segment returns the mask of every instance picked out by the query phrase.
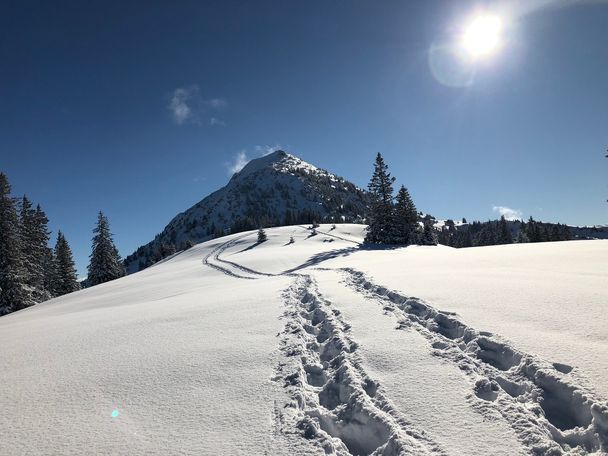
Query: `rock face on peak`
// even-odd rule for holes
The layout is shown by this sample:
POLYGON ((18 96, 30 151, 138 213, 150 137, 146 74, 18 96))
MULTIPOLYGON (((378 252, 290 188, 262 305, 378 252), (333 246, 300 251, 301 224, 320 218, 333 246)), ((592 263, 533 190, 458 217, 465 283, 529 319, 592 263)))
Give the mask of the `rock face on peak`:
POLYGON ((263 227, 308 223, 313 221, 338 222, 355 222, 364 218, 366 210, 366 192, 342 178, 308 163, 280 149, 268 155, 252 160, 240 171, 233 175, 226 186, 211 194, 184 212, 177 215, 154 240, 139 248, 124 260, 129 274, 138 271, 192 244, 201 242, 217 236, 263 227))

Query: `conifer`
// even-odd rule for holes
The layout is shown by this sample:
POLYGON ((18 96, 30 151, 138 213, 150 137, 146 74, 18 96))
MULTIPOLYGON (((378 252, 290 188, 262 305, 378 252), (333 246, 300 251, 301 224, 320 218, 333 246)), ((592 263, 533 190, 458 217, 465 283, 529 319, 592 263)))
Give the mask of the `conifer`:
POLYGON ((19 220, 14 200, 10 194, 11 188, 6 174, 0 173, 0 315, 25 308, 34 303, 29 289, 24 283, 25 272, 23 267, 21 255, 20 234, 19 220))
POLYGON ((371 243, 379 243, 390 244, 394 243, 393 216, 393 183, 395 179, 390 174, 382 156, 378 152, 375 162, 373 175, 368 185, 370 199, 369 208, 369 219, 368 228, 365 241, 371 243))
POLYGON ((402 185, 398 192, 394 209, 394 217, 393 221, 394 225, 394 234, 397 243, 406 245, 415 243, 419 240, 417 239, 418 229, 418 214, 414 203, 407 189, 402 185))
POLYGON ((88 267, 88 282, 91 286, 107 282, 121 277, 125 275, 125 270, 117 249, 114 244, 107 217, 100 211, 98 217, 96 228, 93 230, 95 234, 92 240, 92 252, 90 256, 90 263, 88 267))
POLYGON ((57 297, 80 289, 80 285, 77 279, 76 270, 71 250, 67 241, 61 231, 59 231, 57 237, 54 253, 55 261, 55 274, 56 278, 55 287, 55 293, 57 297))

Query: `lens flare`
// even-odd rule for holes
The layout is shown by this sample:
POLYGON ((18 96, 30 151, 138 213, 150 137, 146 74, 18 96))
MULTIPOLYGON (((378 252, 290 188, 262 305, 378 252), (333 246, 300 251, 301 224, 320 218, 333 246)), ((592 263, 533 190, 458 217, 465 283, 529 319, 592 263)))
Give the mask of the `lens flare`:
POLYGON ((462 45, 468 55, 475 59, 484 57, 492 54, 500 47, 502 39, 502 33, 503 25, 502 21, 498 16, 489 14, 481 14, 474 17, 470 24, 466 28, 462 37, 462 45))

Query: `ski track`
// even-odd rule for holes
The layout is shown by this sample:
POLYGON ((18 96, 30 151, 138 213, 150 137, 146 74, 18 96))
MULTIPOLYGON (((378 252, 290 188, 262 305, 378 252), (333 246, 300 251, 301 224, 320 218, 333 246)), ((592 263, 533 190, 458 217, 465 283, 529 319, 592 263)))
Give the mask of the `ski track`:
MULTIPOLYGON (((321 231, 317 228, 315 228, 316 232, 320 234, 350 243, 357 245, 362 245, 362 243, 343 237, 325 231, 321 231)), ((312 230, 310 229, 312 228, 302 225, 300 225, 300 227, 308 231, 312 230)))
MULTIPOLYGON (((204 264, 232 277, 249 280, 282 275, 294 276, 294 283, 282 294, 286 305, 285 328, 280 335, 280 349, 286 359, 278 366, 275 380, 283 383, 291 398, 282 411, 276 411, 281 432, 297 432, 307 439, 311 439, 328 454, 351 455, 446 454, 441 448, 420 430, 416 429, 391 403, 382 387, 365 373, 357 353, 357 343, 349 337, 349 324, 343 321, 339 311, 319 293, 316 283, 310 275, 293 273, 264 273, 220 257, 223 252, 242 239, 253 234, 249 233, 221 244, 208 253, 203 260, 204 264)), ((375 284, 359 271, 348 268, 334 271, 341 272, 345 285, 379 304, 382 311, 393 313, 399 320, 398 329, 409 329, 417 331, 430 342, 434 355, 457 365, 471 382, 472 394, 482 401, 471 400, 471 406, 487 417, 498 411, 514 430, 523 444, 535 455, 577 455, 608 451, 608 407, 567 377, 572 367, 558 363, 551 363, 516 349, 495 335, 474 329, 464 324, 452 313, 439 311, 418 298, 409 297, 375 284)), ((326 233, 318 233, 350 242, 356 242, 326 233)))
POLYGON ((250 233, 236 237, 219 245, 210 251, 202 260, 203 264, 232 277, 251 280, 257 278, 240 274, 244 272, 257 275, 268 275, 260 273, 258 274, 248 268, 229 261, 220 259, 219 255, 236 243, 238 241, 250 235, 250 233), (237 273, 232 269, 237 269, 237 273), (222 263, 222 265, 217 263, 222 263))

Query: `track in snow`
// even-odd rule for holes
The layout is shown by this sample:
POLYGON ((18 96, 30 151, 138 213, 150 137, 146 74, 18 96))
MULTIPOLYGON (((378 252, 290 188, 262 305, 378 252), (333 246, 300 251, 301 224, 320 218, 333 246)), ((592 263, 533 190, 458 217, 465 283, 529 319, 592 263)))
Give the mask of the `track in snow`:
POLYGON ((434 350, 433 354, 457 365, 467 376, 473 385, 474 394, 484 401, 476 407, 483 415, 495 409, 509 422, 523 444, 535 454, 549 455, 572 454, 582 454, 608 450, 608 407, 600 402, 582 388, 570 381, 567 374, 573 369, 569 366, 558 363, 550 363, 532 355, 521 352, 492 334, 474 329, 461 322, 454 314, 440 311, 419 299, 406 296, 373 283, 363 273, 350 269, 344 269, 345 281, 348 286, 380 304, 384 310, 395 314, 399 320, 399 329, 415 329, 428 340, 434 350))
POLYGON ((413 425, 393 407, 378 384, 368 376, 361 365, 357 350, 357 343, 349 337, 349 326, 340 318, 340 312, 321 296, 313 279, 305 274, 295 278, 294 283, 283 293, 287 309, 285 313, 286 325, 281 335, 280 348, 285 356, 285 361, 279 365, 276 381, 281 381, 290 394, 291 400, 284 410, 283 419, 299 430, 305 438, 313 440, 328 454, 343 455, 381 455, 390 456, 402 454, 443 454, 442 450, 413 425))
MULTIPOLYGON (((355 455, 381 454, 394 455, 406 450, 417 454, 442 454, 437 445, 429 441, 390 405, 389 401, 362 369, 356 353, 356 342, 348 337, 348 324, 342 321, 337 310, 321 297, 312 278, 289 271, 278 274, 264 273, 221 258, 221 254, 250 233, 232 239, 213 249, 203 260, 204 264, 233 277, 249 280, 282 275, 295 276, 295 282, 284 294, 287 307, 285 329, 281 336, 281 350, 290 361, 281 366, 279 377, 291 393, 292 424, 300 429, 304 436, 316 439, 328 454, 355 455)), ((514 430, 523 444, 534 454, 548 455, 577 454, 608 450, 608 408, 568 379, 571 366, 548 362, 520 351, 490 333, 476 330, 464 324, 453 314, 440 311, 416 298, 408 297, 373 283, 360 272, 350 269, 342 269, 346 285, 381 305, 382 310, 393 313, 399 320, 400 329, 413 329, 422 334, 433 348, 433 354, 457 365, 471 381, 473 394, 482 401, 471 401, 473 407, 488 418, 497 410, 514 430)))
MULTIPOLYGON (((351 243, 357 245, 362 245, 362 243, 360 242, 333 234, 328 231, 321 231, 317 228, 315 228, 316 232, 320 234, 340 240, 351 243)), ((300 225, 300 227, 306 230, 310 231, 311 227, 300 225)))
POLYGON ((240 240, 252 234, 248 233, 234 238, 219 245, 208 253, 202 260, 204 264, 218 271, 235 278, 245 279, 249 280, 259 278, 258 276, 269 276, 273 274, 258 273, 258 272, 233 262, 219 258, 221 254, 240 240))

